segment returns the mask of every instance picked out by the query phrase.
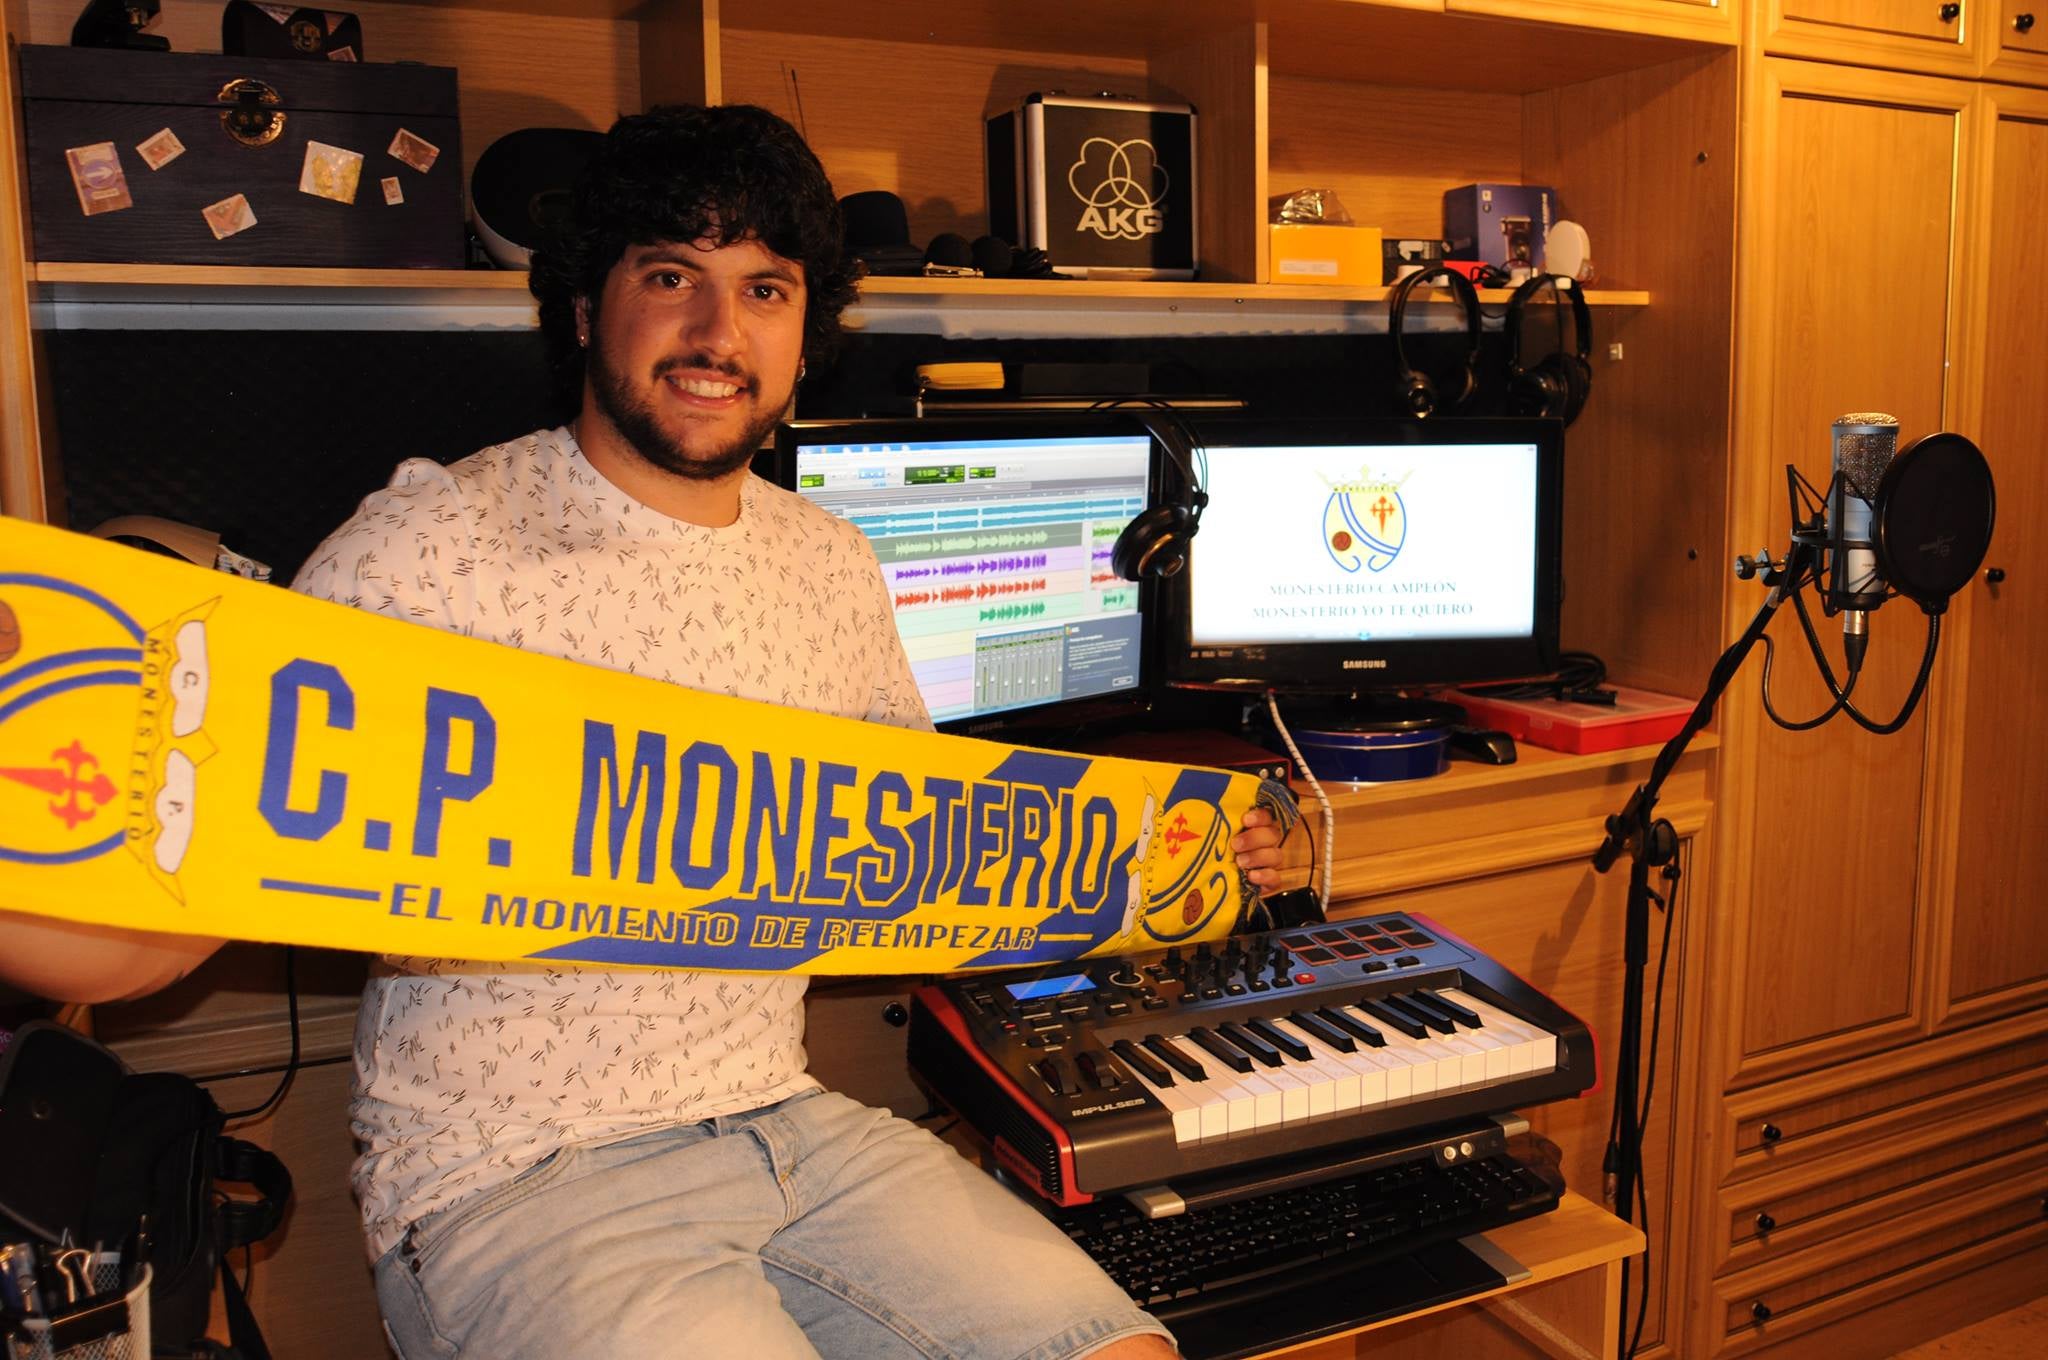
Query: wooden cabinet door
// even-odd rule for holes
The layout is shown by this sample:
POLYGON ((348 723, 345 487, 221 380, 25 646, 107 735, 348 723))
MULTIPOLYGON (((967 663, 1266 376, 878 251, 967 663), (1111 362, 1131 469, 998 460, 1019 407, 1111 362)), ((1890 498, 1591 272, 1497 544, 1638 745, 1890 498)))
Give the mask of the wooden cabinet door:
POLYGON ((2039 852, 2048 839, 2048 710, 2042 705, 2048 654, 2048 492, 2038 466, 2042 428, 2048 420, 2048 386, 2040 377, 2048 352, 2041 302, 2013 264, 2029 246, 2030 225, 2048 215, 2048 93, 1989 88, 1984 133, 1990 141, 1988 187, 1975 196, 1987 232, 1979 427, 1974 433, 1992 466, 1998 498, 1995 531, 1985 570, 1953 601, 1965 665, 1959 722, 1948 723, 1944 745, 1961 748, 1945 993, 1951 1023, 2048 1000, 2048 922, 2040 908, 2039 852))
MULTIPOLYGON (((1750 215, 1739 262, 1737 423, 1733 521, 1737 549, 1783 551, 1790 531, 1784 465, 1791 462, 1818 488, 1829 480, 1832 421, 1849 412, 1890 411, 1908 438, 1945 427, 1947 366, 1956 343, 1949 304, 1957 252, 1958 145, 1966 139, 1974 93, 1967 83, 1766 59, 1745 155, 1750 215)), ((1930 917, 1919 886, 1926 707, 1897 735, 1875 736, 1841 717, 1816 731, 1788 732, 1767 721, 1759 695, 1765 657, 1753 653, 1721 708, 1733 758, 1724 784, 1726 849, 1716 889, 1732 927, 1727 1016, 1738 1018, 1724 1074, 1744 1084, 1917 1037, 1924 1024, 1930 917)), ((1872 645, 1855 700, 1880 721, 1895 714, 1919 664, 1926 633, 1919 611, 1899 605, 1871 616, 1872 645)), ((1790 606, 1774 620, 1770 697, 1780 715, 1797 720, 1820 714, 1828 699, 1790 606)), ((1728 637, 1762 604, 1762 588, 1732 592, 1728 637)), ((1823 619, 1809 591, 1814 624, 1840 676, 1840 623, 1823 619)))
MULTIPOLYGON (((1566 1186, 1598 1203, 1603 1199, 1602 1159, 1613 1109, 1613 1067, 1623 1001, 1623 952, 1628 863, 1625 859, 1605 876, 1592 871, 1588 856, 1576 854, 1565 860, 1331 905, 1333 919, 1394 910, 1422 914, 1486 954, 1585 1023, 1594 1036, 1600 1084, 1579 1098, 1521 1109, 1536 1131, 1559 1145, 1566 1186)), ((1663 1006, 1644 1141, 1642 1189, 1649 1206, 1650 1305, 1640 1354, 1651 1357, 1680 1329, 1671 1311, 1684 1288, 1687 1221, 1680 1216, 1695 1140, 1689 1073, 1681 1070, 1681 1054, 1693 1047, 1689 1019, 1697 1005, 1687 993, 1690 878, 1685 878, 1674 895, 1668 965, 1662 974, 1663 1006)), ((1653 911, 1650 964, 1645 981, 1645 1047, 1649 1046, 1648 1018, 1666 917, 1653 911)), ((1681 861, 1689 873, 1696 865, 1690 834, 1698 808, 1666 805, 1683 835, 1681 861)), ((1643 1269, 1640 1257, 1631 1268, 1631 1316, 1642 1289, 1643 1269)))
POLYGON ((1446 0, 1445 8, 1452 13, 1535 20, 1571 26, 1668 37, 1734 43, 1738 37, 1740 0, 1446 0))
POLYGON ((1753 0, 1756 24, 1766 52, 1935 73, 1971 75, 1976 72, 1976 53, 1986 49, 1979 18, 1990 20, 2001 0, 1753 0))

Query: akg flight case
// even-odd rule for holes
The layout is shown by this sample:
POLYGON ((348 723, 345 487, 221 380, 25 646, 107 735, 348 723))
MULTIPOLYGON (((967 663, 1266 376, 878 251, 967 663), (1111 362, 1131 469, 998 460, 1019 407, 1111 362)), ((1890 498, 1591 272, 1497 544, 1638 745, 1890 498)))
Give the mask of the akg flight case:
POLYGON ((1195 110, 1186 104, 1155 104, 1120 98, 1031 94, 1015 109, 993 115, 986 122, 988 195, 992 233, 1020 245, 1043 249, 1057 272, 1078 277, 1192 279, 1199 257, 1196 184, 1195 110))

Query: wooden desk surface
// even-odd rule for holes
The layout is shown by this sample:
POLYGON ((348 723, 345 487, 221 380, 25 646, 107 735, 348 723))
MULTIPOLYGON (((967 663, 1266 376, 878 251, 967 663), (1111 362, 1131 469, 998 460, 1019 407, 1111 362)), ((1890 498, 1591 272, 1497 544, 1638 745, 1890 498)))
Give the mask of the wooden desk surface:
MULTIPOLYGON (((1613 1354, 1611 1312, 1613 1276, 1622 1260, 1643 1252, 1644 1233, 1576 1193, 1567 1191, 1555 1211, 1488 1232, 1485 1237, 1530 1270, 1530 1277, 1491 1291, 1394 1317, 1311 1342, 1266 1353, 1291 1360, 1346 1360, 1377 1353, 1368 1334, 1388 1329, 1407 1328, 1432 1315, 1488 1304, 1494 1320, 1513 1330, 1540 1352, 1576 1360, 1613 1354), (1527 1306, 1520 1296, 1552 1293, 1542 1307, 1527 1306), (1571 1283, 1588 1286, 1574 1291, 1542 1291, 1540 1286, 1571 1283)), ((1416 1350, 1404 1343, 1399 1350, 1406 1356, 1416 1350)))

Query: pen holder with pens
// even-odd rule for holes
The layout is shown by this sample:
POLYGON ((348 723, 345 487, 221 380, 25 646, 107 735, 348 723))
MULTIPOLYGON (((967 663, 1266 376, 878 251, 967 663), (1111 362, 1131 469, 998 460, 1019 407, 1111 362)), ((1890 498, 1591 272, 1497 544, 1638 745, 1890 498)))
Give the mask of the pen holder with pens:
POLYGON ((125 1277, 118 1255, 103 1252, 90 1269, 82 1296, 61 1306, 50 1306, 44 1314, 15 1320, 5 1336, 5 1360, 148 1360, 151 1350, 149 1293, 152 1275, 146 1262, 125 1277))

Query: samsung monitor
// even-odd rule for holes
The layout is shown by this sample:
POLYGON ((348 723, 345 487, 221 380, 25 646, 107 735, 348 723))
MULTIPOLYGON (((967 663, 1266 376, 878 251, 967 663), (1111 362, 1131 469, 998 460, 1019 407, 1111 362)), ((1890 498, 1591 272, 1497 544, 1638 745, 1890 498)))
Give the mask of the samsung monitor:
POLYGON ((1111 549, 1125 525, 1148 506, 1154 441, 1137 420, 1108 412, 1072 417, 930 419, 900 422, 792 423, 779 433, 776 476, 787 486, 861 529, 876 551, 915 678, 933 720, 944 731, 983 735, 1052 727, 1073 728, 1143 706, 1148 697, 1145 620, 1138 586, 1111 571, 1111 549))
POLYGON ((1209 497, 1177 596, 1166 678, 1179 684, 1332 693, 1430 687, 1546 673, 1556 666, 1561 588, 1561 492, 1563 425, 1555 420, 1432 420, 1262 420, 1202 422, 1197 463, 1209 497))

